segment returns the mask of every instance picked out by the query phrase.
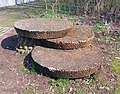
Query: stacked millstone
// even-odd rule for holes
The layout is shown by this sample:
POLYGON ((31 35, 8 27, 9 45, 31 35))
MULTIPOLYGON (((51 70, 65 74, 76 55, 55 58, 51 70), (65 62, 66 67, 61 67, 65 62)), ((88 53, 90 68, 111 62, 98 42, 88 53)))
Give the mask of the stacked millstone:
POLYGON ((88 76, 96 72, 100 67, 102 60, 103 55, 101 49, 98 47, 92 45, 91 42, 93 41, 94 37, 94 35, 90 26, 81 25, 73 27, 71 25, 68 21, 60 19, 50 19, 37 18, 33 19, 28 19, 19 21, 14 24, 14 26, 20 38, 18 45, 23 45, 24 47, 26 43, 27 46, 27 42, 25 42, 26 40, 32 43, 29 44, 35 47, 34 48, 31 53, 31 56, 34 62, 36 62, 39 66, 44 74, 55 77, 62 78, 79 78, 88 76), (34 42, 31 41, 35 40, 34 41, 34 42), (22 38, 22 43, 21 41, 22 38))

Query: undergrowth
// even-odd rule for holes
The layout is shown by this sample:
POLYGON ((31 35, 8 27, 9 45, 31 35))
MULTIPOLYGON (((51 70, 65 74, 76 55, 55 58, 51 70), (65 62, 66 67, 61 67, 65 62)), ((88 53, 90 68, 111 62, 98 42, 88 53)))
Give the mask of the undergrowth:
POLYGON ((29 67, 30 65, 31 68, 31 70, 26 69, 23 64, 19 64, 18 67, 19 72, 25 75, 33 75, 35 73, 35 69, 34 65, 31 65, 31 64, 27 66, 29 67))
POLYGON ((114 92, 114 94, 120 94, 120 45, 119 47, 120 44, 118 43, 116 43, 114 49, 112 50, 116 53, 113 55, 114 58, 112 62, 112 67, 111 65, 112 72, 113 70, 116 74, 117 78, 116 86, 114 92))
POLYGON ((108 29, 108 27, 106 25, 102 24, 95 24, 94 27, 94 31, 97 31, 95 32, 99 31, 103 31, 108 29))

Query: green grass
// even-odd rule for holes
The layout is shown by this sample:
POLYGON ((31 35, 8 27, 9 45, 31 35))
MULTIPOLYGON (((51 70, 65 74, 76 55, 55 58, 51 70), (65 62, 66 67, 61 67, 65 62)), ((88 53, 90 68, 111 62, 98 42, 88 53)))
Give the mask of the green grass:
POLYGON ((116 73, 116 80, 117 78, 115 89, 113 93, 114 94, 120 94, 120 51, 119 53, 120 49, 119 51, 120 48, 120 44, 118 36, 117 39, 115 41, 114 46, 112 50, 114 53, 112 56, 113 57, 111 69, 112 69, 112 71, 116 73))
POLYGON ((21 94, 40 94, 38 90, 38 87, 36 86, 27 86, 23 91, 23 93, 21 94))
POLYGON ((76 94, 85 94, 83 90, 79 88, 78 90, 77 88, 76 94))
POLYGON ((114 59, 112 60, 112 64, 111 68, 116 74, 120 75, 120 55, 119 48, 120 50, 120 45, 119 41, 116 40, 114 46, 112 50, 115 54, 112 55, 114 59))
POLYGON ((34 65, 29 64, 31 65, 27 65, 29 66, 27 67, 32 66, 31 69, 32 70, 27 70, 24 66, 23 64, 19 64, 18 67, 18 68, 20 72, 21 73, 25 75, 32 75, 36 72, 35 71, 34 65))
POLYGON ((4 28, 0 28, 0 32, 4 31, 6 29, 4 28))
POLYGON ((89 77, 84 80, 85 84, 89 85, 93 83, 96 79, 94 76, 91 76, 89 77))
MULTIPOLYGON (((97 89, 101 86, 104 86, 110 88, 111 86, 112 85, 108 83, 104 81, 103 82, 104 78, 100 76, 99 77, 99 78, 94 75, 91 76, 83 79, 82 84, 80 79, 75 79, 73 80, 69 79, 65 79, 51 80, 49 81, 49 85, 52 86, 52 90, 53 89, 55 94, 71 94, 70 91, 71 87, 72 88, 72 92, 74 92, 74 94, 95 94, 93 93, 98 94, 102 94, 102 91, 99 89, 97 89)), ((110 93, 112 91, 111 89, 110 93)))
POLYGON ((120 60, 114 59, 112 63, 112 70, 118 74, 120 75, 120 60))
POLYGON ((108 27, 105 25, 101 24, 98 24, 94 25, 94 31, 102 31, 107 30, 108 27))
POLYGON ((53 88, 56 93, 57 94, 68 94, 68 90, 67 86, 70 82, 70 80, 68 79, 60 79, 56 80, 53 80, 48 83, 52 86, 53 86, 53 88))
POLYGON ((117 82, 116 87, 114 93, 115 94, 120 94, 120 77, 117 77, 117 82))
MULTIPOLYGON (((75 87, 75 85, 79 83, 79 79, 74 80, 66 79, 60 79, 56 80, 51 80, 49 81, 49 85, 52 86, 55 93, 56 94, 69 94, 70 92, 71 87, 73 90, 75 87)), ((80 88, 76 87, 76 94, 87 94, 82 92, 85 92, 81 89, 83 88, 78 87, 80 88)))
POLYGON ((23 91, 23 94, 31 94, 33 92, 33 88, 29 86, 30 87, 26 87, 23 91))
POLYGON ((114 94, 120 94, 120 84, 119 82, 119 87, 116 88, 114 94))
MULTIPOLYGON (((110 46, 113 53, 111 56, 112 60, 111 69, 116 75, 116 80, 117 78, 116 85, 114 85, 114 88, 116 88, 111 90, 112 93, 110 94, 120 94, 120 49, 119 51, 120 47, 120 36, 116 35, 112 36, 113 35, 105 35, 107 36, 102 36, 103 42, 103 43, 111 45, 112 46, 110 46)), ((100 31, 104 30, 102 31, 106 30, 107 27, 97 25, 96 27, 95 25, 95 29, 100 31)), ((120 34, 119 29, 117 31, 118 34, 120 34)))
POLYGON ((16 20, 15 19, 7 18, 6 19, 2 19, 2 21, 0 21, 0 26, 13 26, 13 25, 16 20))

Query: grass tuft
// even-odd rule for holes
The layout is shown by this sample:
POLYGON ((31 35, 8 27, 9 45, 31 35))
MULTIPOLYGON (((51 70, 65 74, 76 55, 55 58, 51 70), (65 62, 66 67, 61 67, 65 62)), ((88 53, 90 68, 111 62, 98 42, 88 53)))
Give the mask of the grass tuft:
POLYGON ((94 31, 102 31, 107 30, 108 27, 105 25, 101 24, 98 24, 94 25, 94 31))

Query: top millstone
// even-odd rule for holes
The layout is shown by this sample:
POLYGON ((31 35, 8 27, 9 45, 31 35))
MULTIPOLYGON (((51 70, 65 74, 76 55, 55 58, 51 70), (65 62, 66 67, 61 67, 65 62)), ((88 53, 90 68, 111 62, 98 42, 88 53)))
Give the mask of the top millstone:
POLYGON ((69 32, 71 28, 71 24, 67 21, 62 19, 54 19, 38 18, 35 18, 31 19, 27 19, 21 20, 17 22, 14 23, 14 27, 15 29, 18 34, 18 35, 30 38, 41 39, 53 39, 60 38, 66 36, 68 32, 69 32))

